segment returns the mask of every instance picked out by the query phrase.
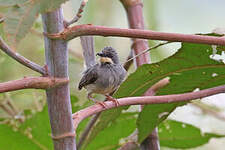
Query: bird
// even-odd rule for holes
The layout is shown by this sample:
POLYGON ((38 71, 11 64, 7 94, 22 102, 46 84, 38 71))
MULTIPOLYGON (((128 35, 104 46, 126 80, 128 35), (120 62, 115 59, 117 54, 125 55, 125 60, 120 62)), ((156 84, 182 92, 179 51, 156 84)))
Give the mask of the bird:
POLYGON ((80 91, 83 87, 84 88, 88 91, 87 98, 90 100, 103 106, 103 108, 107 106, 102 102, 95 100, 92 96, 93 93, 105 95, 107 100, 114 101, 117 107, 119 105, 118 101, 109 95, 112 92, 116 90, 125 79, 127 73, 123 66, 120 64, 118 55, 115 49, 109 46, 103 48, 101 52, 100 52, 95 55, 100 57, 99 62, 92 66, 86 69, 83 73, 83 75, 79 83, 78 88, 80 91))

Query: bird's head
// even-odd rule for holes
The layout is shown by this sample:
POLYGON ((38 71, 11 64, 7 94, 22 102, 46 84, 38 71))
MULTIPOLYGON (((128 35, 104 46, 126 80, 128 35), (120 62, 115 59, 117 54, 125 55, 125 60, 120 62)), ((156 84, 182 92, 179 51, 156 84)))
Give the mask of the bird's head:
POLYGON ((99 56, 100 56, 100 62, 102 63, 115 64, 119 64, 119 60, 118 55, 115 49, 111 47, 105 47, 102 51, 102 52, 95 54, 99 56))

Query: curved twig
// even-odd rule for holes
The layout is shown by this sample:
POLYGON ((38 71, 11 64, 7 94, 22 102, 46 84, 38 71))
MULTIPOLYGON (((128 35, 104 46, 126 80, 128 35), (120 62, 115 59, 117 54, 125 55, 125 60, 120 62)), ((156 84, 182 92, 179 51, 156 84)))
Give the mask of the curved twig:
POLYGON ((70 81, 66 78, 61 78, 43 77, 25 77, 22 79, 0 83, 0 93, 12 91, 18 90, 31 88, 38 89, 47 89, 62 85, 63 85, 69 82, 70 81))
POLYGON ((81 3, 81 4, 75 17, 70 21, 69 22, 65 21, 64 22, 64 26, 67 27, 72 24, 77 22, 82 16, 82 14, 83 10, 86 5, 88 1, 89 0, 83 0, 81 3))
POLYGON ((1 49, 8 55, 14 59, 18 62, 27 67, 33 70, 42 74, 43 75, 47 74, 46 73, 45 69, 37 64, 29 60, 17 53, 10 49, 10 47, 5 43, 1 37, 0 38, 0 49, 1 49))

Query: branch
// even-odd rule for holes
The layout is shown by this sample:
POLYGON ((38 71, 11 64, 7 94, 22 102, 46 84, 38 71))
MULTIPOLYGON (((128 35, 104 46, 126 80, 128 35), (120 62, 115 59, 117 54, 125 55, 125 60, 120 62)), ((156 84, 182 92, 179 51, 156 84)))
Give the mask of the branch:
MULTIPOLYGON (((50 89, 51 90, 46 90, 47 99, 49 116, 50 120, 52 135, 53 140, 54 150, 76 150, 76 141, 74 138, 74 130, 72 116, 72 111, 70 97, 70 89, 68 83, 59 87, 50 89)), ((48 70, 48 74, 53 77, 58 78, 58 77, 63 78, 68 78, 68 53, 67 42, 63 40, 52 40, 46 37, 45 38, 45 51, 46 63, 48 70)), ((58 8, 53 11, 44 13, 42 15, 42 19, 44 32, 49 33, 58 33, 64 29, 63 18, 63 12, 62 8, 58 8)))
POLYGON ((52 39, 61 39, 70 40, 79 36, 89 35, 104 36, 128 37, 133 38, 138 38, 155 40, 159 40, 175 42, 182 42, 197 43, 202 44, 217 45, 221 45, 225 46, 225 38, 223 37, 206 36, 200 35, 183 34, 177 33, 170 33, 153 31, 149 30, 133 29, 111 28, 110 27, 98 26, 87 24, 83 24, 85 25, 77 25, 66 29, 62 32, 61 33, 51 34, 44 33, 46 36, 52 39))
POLYGON ((163 42, 165 43, 160 43, 145 50, 144 50, 133 57, 131 57, 124 63, 127 63, 136 58, 139 57, 139 56, 144 54, 151 50, 158 48, 158 47, 172 43, 173 42, 163 42))
MULTIPOLYGON (((119 105, 118 107, 130 105, 138 105, 155 104, 170 103, 183 102, 187 102, 196 99, 202 98, 221 93, 224 93, 225 91, 225 85, 221 85, 223 86, 220 86, 203 90, 195 92, 193 92, 182 94, 165 95, 161 96, 151 96, 133 97, 129 97, 117 99, 119 103, 119 105)), ((105 102, 104 102, 107 108, 103 108, 101 105, 97 104, 90 106, 77 112, 73 114, 74 124, 75 129, 76 129, 79 123, 84 119, 99 112, 114 108, 116 107, 115 103, 111 101, 107 101, 105 102)))
POLYGON ((1 49, 8 55, 14 59, 18 62, 27 67, 33 70, 42 74, 43 75, 47 74, 46 73, 45 69, 37 64, 29 60, 17 53, 10 49, 10 47, 5 43, 1 37, 0 38, 0 49, 1 49))
POLYGON ((5 82, 4 83, 0 83, 0 93, 12 91, 18 90, 31 88, 38 89, 47 89, 55 87, 62 85, 63 85, 69 82, 70 81, 66 78, 59 78, 41 77, 25 77, 25 78, 17 80, 5 82))
MULTIPOLYGON (((127 14, 127 16, 130 28, 137 29, 144 29, 145 27, 144 23, 143 10, 143 5, 142 0, 120 0, 126 10, 127 14)), ((132 39, 133 41, 132 47, 135 56, 132 59, 136 58, 134 62, 137 68, 143 64, 151 63, 149 51, 149 46, 147 40, 139 39, 132 39)), ((144 149, 154 150, 158 150, 159 149, 158 138, 156 139, 155 137, 154 140, 151 136, 152 133, 141 143, 140 148, 145 147, 144 149)), ((153 96, 156 92, 158 88, 157 87, 155 91, 153 86, 152 88, 154 89, 148 90, 149 92, 144 93, 144 96, 153 96)), ((142 110, 144 106, 145 105, 141 105, 140 107, 141 109, 139 110, 142 110)), ((155 132, 155 135, 157 135, 157 132, 155 132)), ((156 131, 158 130, 153 130, 156 131)))
POLYGON ((82 14, 83 10, 86 5, 88 1, 89 0, 84 0, 81 2, 80 9, 79 7, 78 11, 76 15, 70 22, 64 21, 64 26, 67 27, 72 24, 77 22, 82 16, 82 14))

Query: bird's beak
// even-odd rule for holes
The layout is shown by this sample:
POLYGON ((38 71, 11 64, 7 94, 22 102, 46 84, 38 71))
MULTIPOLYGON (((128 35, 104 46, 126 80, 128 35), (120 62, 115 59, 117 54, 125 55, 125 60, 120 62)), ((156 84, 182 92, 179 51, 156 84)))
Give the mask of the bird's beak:
POLYGON ((97 53, 96 56, 98 56, 103 57, 103 53, 97 53))

